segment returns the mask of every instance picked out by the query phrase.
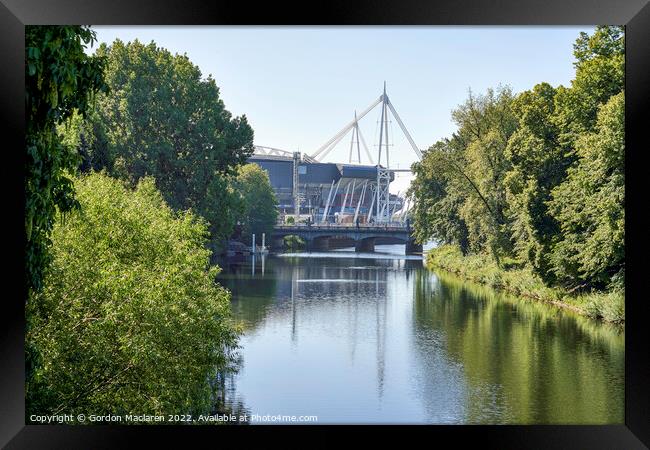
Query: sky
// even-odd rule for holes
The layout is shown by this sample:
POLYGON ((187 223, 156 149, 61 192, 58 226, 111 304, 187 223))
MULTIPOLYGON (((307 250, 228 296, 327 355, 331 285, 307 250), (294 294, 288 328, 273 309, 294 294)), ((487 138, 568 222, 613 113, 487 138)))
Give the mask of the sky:
MULTIPOLYGON (((573 44, 581 31, 592 33, 595 27, 541 26, 528 27, 518 26, 507 27, 485 26, 336 27, 150 26, 96 26, 98 41, 110 44, 117 38, 127 42, 137 39, 144 43, 154 42, 174 53, 186 54, 205 76, 213 75, 227 109, 236 116, 245 114, 255 133, 254 144, 310 154, 314 152, 352 120, 355 111, 361 112, 381 95, 385 81, 390 100, 419 148, 426 149, 438 140, 450 136, 457 129, 451 118, 451 111, 467 99, 469 88, 477 95, 500 85, 509 85, 516 94, 541 82, 567 86, 574 77, 573 44)), ((406 169, 418 158, 395 122, 389 124, 390 168, 406 169)), ((359 122, 361 132, 376 162, 378 150, 380 106, 359 122)), ((351 138, 348 134, 322 161, 348 163, 351 138)), ((393 193, 404 192, 412 176, 408 173, 399 173, 390 188, 393 193)), ((362 149, 362 163, 369 163, 362 149)))

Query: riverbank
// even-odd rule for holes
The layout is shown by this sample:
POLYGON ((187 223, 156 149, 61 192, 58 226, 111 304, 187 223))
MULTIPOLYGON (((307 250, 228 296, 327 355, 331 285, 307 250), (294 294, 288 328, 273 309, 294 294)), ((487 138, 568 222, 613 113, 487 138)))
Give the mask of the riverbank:
POLYGON ((624 294, 619 292, 596 292, 574 294, 560 288, 552 288, 547 286, 527 268, 518 268, 504 264, 505 268, 500 268, 486 255, 470 255, 464 256, 457 247, 450 245, 444 245, 427 251, 425 258, 425 266, 430 269, 441 269, 455 274, 465 279, 480 283, 518 296, 522 296, 554 305, 592 318, 614 323, 623 324, 625 312, 624 305, 624 294))

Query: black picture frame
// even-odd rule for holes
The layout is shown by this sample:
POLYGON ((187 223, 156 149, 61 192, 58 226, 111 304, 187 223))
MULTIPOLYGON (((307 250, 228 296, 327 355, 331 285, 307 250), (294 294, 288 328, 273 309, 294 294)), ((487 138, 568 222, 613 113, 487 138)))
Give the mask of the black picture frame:
POLYGON ((650 396, 649 331, 650 303, 642 294, 647 247, 643 238, 649 228, 645 205, 643 152, 650 148, 648 128, 648 106, 650 102, 650 6, 647 0, 449 0, 433 2, 418 2, 413 0, 352 2, 348 0, 293 3, 206 2, 199 0, 154 0, 101 2, 97 0, 0 0, 0 110, 3 141, 2 188, 5 258, 5 283, 0 332, 0 445, 10 448, 108 448, 131 446, 136 442, 158 441, 167 445, 187 445, 188 438, 200 437, 221 445, 224 437, 234 437, 241 443, 249 437, 262 438, 269 445, 269 433, 287 431, 286 427, 103 426, 25 425, 24 384, 24 245, 23 160, 24 144, 24 26, 32 24, 155 25, 474 25, 580 25, 613 24, 626 26, 626 252, 630 265, 627 269, 626 303, 625 424, 601 426, 564 425, 560 426, 487 426, 343 427, 304 426, 290 428, 292 439, 281 438, 280 445, 302 442, 309 446, 340 443, 341 438, 332 434, 332 430, 358 431, 364 438, 384 439, 387 433, 399 431, 410 437, 415 433, 433 445, 449 439, 455 447, 472 442, 484 448, 616 448, 633 449, 650 447, 650 396))

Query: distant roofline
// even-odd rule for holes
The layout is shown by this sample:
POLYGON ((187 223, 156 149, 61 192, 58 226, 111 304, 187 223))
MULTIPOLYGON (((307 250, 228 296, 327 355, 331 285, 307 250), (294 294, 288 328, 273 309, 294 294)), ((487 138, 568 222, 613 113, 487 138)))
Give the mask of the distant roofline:
MULTIPOLYGON (((302 164, 319 165, 336 165, 339 169, 347 167, 358 169, 370 168, 375 169, 377 165, 355 164, 346 163, 324 162, 316 162, 300 160, 302 164)), ((253 153, 247 160, 264 160, 281 161, 292 162, 293 158, 284 156, 272 155, 267 155, 257 154, 253 153)), ((383 164, 381 167, 384 168, 383 164)))

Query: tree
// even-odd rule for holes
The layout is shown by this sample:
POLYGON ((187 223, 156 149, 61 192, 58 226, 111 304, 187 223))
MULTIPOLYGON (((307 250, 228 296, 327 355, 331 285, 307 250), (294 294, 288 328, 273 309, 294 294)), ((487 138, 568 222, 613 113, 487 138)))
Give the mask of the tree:
POLYGON ((599 26, 592 35, 581 33, 574 46, 576 76, 569 88, 560 86, 556 90, 544 82, 518 95, 513 107, 519 120, 518 128, 508 143, 507 156, 513 165, 506 177, 509 211, 512 222, 514 245, 519 259, 527 263, 546 282, 552 284, 566 276, 557 265, 551 262, 552 249, 564 236, 556 217, 550 213, 548 205, 551 198, 551 192, 566 179, 568 169, 578 164, 579 157, 577 148, 581 139, 595 130, 597 112, 611 97, 623 89, 624 47, 623 31, 621 27, 599 26))
POLYGON ((506 207, 504 176, 510 167, 505 152, 508 140, 516 128, 516 121, 511 108, 513 97, 511 90, 505 86, 495 90, 489 89, 485 95, 476 96, 470 91, 468 99, 451 113, 458 129, 452 138, 438 142, 424 155, 423 160, 412 167, 417 177, 411 192, 415 200, 414 226, 416 234, 421 241, 431 238, 458 243, 465 249, 476 251, 488 251, 498 262, 501 255, 510 252, 509 239, 510 235, 506 207))
POLYGON ((48 250, 51 244, 50 237, 57 212, 66 213, 76 206, 71 176, 79 165, 79 156, 62 143, 57 133, 57 126, 68 120, 75 111, 82 116, 88 111, 91 97, 96 93, 107 91, 103 79, 103 58, 87 56, 84 49, 95 41, 95 33, 87 27, 77 26, 25 26, 25 67, 26 111, 25 214, 26 244, 25 255, 27 288, 39 290, 42 284, 43 272, 51 260, 48 250))
MULTIPOLYGON (((430 238, 459 245, 463 252, 490 252, 498 264, 500 256, 515 256, 519 265, 526 264, 548 285, 560 285, 572 289, 588 287, 599 289, 623 288, 624 275, 624 81, 624 33, 622 27, 598 26, 592 36, 582 32, 574 46, 576 75, 570 87, 553 87, 546 83, 541 83, 513 98, 509 90, 489 91, 483 96, 472 95, 451 114, 459 128, 453 135, 434 144, 413 167, 416 176, 409 193, 415 200, 414 227, 417 238, 422 241, 430 238)), ((616 302, 608 300, 610 309, 618 309, 616 302)))
POLYGON ((414 199, 412 211, 414 234, 418 242, 423 243, 430 239, 434 239, 442 243, 457 244, 465 254, 469 249, 469 233, 466 223, 460 215, 460 208, 463 202, 463 197, 454 187, 452 174, 456 163, 453 159, 451 144, 448 140, 438 142, 424 152, 422 160, 411 167, 415 176, 407 195, 414 199))
POLYGON ((81 208, 68 214, 65 220, 57 222, 52 233, 52 263, 46 272, 43 289, 34 295, 27 307, 26 315, 33 324, 26 336, 26 344, 37 349, 41 362, 26 387, 27 417, 31 414, 160 414, 210 412, 214 399, 210 383, 218 371, 227 370, 232 363, 236 334, 230 315, 229 293, 213 281, 219 269, 209 265, 210 252, 204 246, 208 231, 206 221, 190 212, 175 212, 166 203, 151 178, 143 178, 134 190, 105 174, 93 173, 76 180, 75 187, 81 208))
POLYGON ((244 165, 240 168, 234 184, 235 189, 242 195, 242 208, 238 219, 242 225, 242 237, 247 243, 251 242, 252 234, 256 234, 259 238, 263 232, 269 237, 272 232, 278 216, 278 203, 268 176, 267 172, 258 165, 253 163, 244 165))
POLYGON ((488 89, 486 94, 474 97, 471 92, 467 101, 453 112, 452 116, 459 127, 458 136, 463 146, 465 163, 463 169, 466 172, 460 180, 467 180, 465 184, 467 193, 466 199, 461 210, 470 233, 470 242, 477 251, 488 250, 499 264, 500 256, 510 254, 510 232, 506 213, 506 200, 504 180, 505 174, 510 169, 510 164, 504 153, 509 139, 516 128, 516 119, 512 110, 513 93, 509 87, 500 87, 496 90, 488 89))
POLYGON ((569 169, 567 179, 552 191, 552 198, 549 203, 550 211, 561 226, 561 237, 553 248, 552 258, 555 272, 562 282, 572 286, 586 284, 603 289, 615 279, 619 287, 623 286, 625 261, 624 256, 624 195, 625 191, 624 162, 624 91, 611 98, 600 110, 595 131, 581 136, 577 143, 576 152, 579 158, 578 163, 569 169))
POLYGON ((559 87, 556 95, 554 121, 560 129, 559 142, 566 152, 574 149, 576 142, 581 134, 592 131, 596 123, 599 107, 623 89, 625 76, 624 29, 620 26, 597 26, 593 36, 582 32, 574 45, 576 76, 571 83, 571 88, 559 87))
POLYGON ((236 195, 228 186, 230 179, 253 151, 253 131, 244 116, 234 117, 226 110, 215 81, 210 75, 204 80, 200 71, 185 55, 174 55, 152 42, 146 46, 138 41, 127 43, 117 40, 110 46, 102 45, 96 53, 107 59, 105 76, 112 93, 98 98, 97 107, 85 128, 93 136, 89 138, 92 164, 96 171, 106 167, 110 174, 128 181, 134 186, 143 177, 152 176, 170 206, 176 210, 193 209, 209 221, 213 242, 220 242, 231 234, 234 223, 232 214, 225 214, 235 207, 236 195))
POLYGON ((554 279, 549 260, 551 245, 560 231, 556 220, 549 214, 546 203, 550 198, 551 189, 561 183, 566 175, 566 170, 575 159, 564 151, 558 142, 559 130, 554 121, 556 89, 546 83, 537 84, 532 90, 520 93, 513 103, 513 110, 519 119, 517 131, 510 137, 505 154, 512 166, 505 176, 505 182, 507 194, 508 212, 512 225, 512 237, 515 251, 520 261, 528 263, 534 271, 546 281, 552 283, 554 279))

